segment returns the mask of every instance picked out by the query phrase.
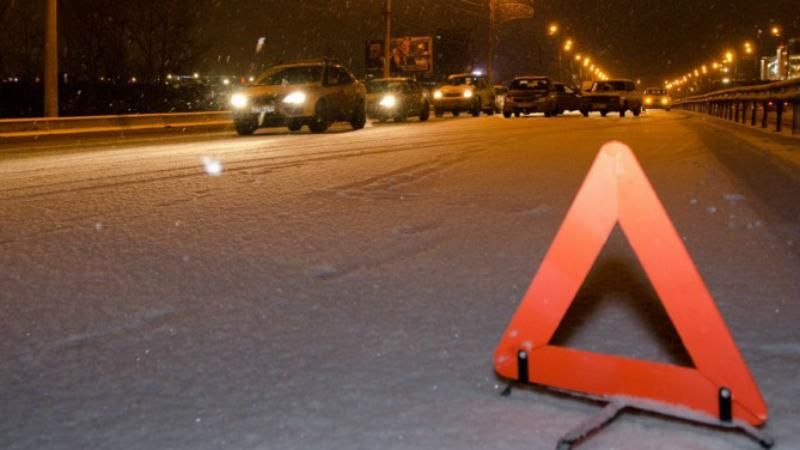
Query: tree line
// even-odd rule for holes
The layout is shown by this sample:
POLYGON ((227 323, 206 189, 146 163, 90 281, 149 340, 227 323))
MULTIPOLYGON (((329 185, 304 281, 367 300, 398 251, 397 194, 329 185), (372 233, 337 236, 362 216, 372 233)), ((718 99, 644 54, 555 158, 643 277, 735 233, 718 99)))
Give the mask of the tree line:
MULTIPOLYGON (((190 70, 210 47, 211 40, 203 32, 203 6, 208 0, 138 0, 134 1, 114 0, 59 0, 59 71, 79 81, 95 82, 100 80, 127 81, 134 77, 146 83, 162 80, 170 73, 179 73, 190 70)), ((31 80, 41 76, 43 60, 45 0, 0 0, 0 78, 15 77, 31 80)))

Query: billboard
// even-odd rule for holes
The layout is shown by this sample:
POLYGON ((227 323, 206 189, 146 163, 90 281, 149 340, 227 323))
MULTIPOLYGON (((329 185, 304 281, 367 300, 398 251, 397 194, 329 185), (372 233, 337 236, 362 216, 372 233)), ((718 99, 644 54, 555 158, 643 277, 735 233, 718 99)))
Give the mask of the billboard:
MULTIPOLYGON (((390 66, 392 75, 414 75, 433 72, 433 37, 425 36, 423 37, 404 37, 391 40, 390 53, 390 66)), ((368 73, 382 73, 383 69, 384 44, 382 40, 367 41, 366 56, 366 65, 368 73)))

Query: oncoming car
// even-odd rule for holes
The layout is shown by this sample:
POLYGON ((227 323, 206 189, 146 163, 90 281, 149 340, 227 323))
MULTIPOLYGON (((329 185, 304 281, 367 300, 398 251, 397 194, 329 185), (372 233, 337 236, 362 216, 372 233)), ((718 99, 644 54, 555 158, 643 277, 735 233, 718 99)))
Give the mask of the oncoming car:
POLYGON ((459 116, 462 111, 467 111, 477 118, 482 111, 488 115, 494 115, 494 93, 485 76, 469 74, 456 74, 449 77, 446 85, 442 86, 434 92, 434 102, 435 113, 437 117, 443 116, 445 112, 450 112, 455 116, 459 116))
POLYGON ((428 121, 430 114, 430 105, 427 91, 420 86, 415 80, 408 78, 388 78, 384 79, 374 79, 366 82, 367 92, 367 106, 368 116, 382 122, 392 119, 396 122, 401 122, 412 116, 419 117, 420 121, 428 121))
POLYGON ((668 93, 665 89, 657 88, 647 88, 644 92, 644 96, 643 107, 646 109, 663 109, 667 111, 671 111, 672 100, 668 93))
POLYGON ((595 81, 589 91, 583 94, 583 104, 581 111, 584 116, 588 116, 591 111, 599 111, 604 118, 609 112, 618 112, 621 117, 625 116, 628 110, 632 111, 635 116, 640 116, 642 108, 642 94, 637 90, 636 85, 632 80, 620 79, 614 80, 595 81))
POLYGON ((505 118, 510 118, 513 114, 516 118, 523 114, 538 113, 543 113, 548 117, 555 115, 557 107, 556 102, 557 97, 554 90, 552 81, 548 77, 538 76, 522 76, 514 79, 510 84, 505 100, 503 114, 505 118))
POLYGON ((291 131, 299 131, 302 127, 307 125, 313 133, 325 132, 334 121, 349 122, 354 129, 364 128, 366 121, 366 88, 342 65, 327 61, 276 66, 263 74, 251 85, 239 91, 231 97, 231 103, 236 131, 241 135, 249 135, 261 127, 287 126, 291 131))

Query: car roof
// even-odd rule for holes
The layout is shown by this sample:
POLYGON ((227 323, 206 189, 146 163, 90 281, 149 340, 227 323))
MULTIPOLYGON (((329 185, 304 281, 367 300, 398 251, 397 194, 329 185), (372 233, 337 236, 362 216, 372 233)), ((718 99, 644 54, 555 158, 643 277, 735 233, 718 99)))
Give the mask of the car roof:
POLYGON ((486 78, 486 75, 476 75, 472 73, 460 73, 458 74, 453 74, 448 76, 448 79, 452 78, 461 77, 468 77, 466 76, 477 78, 486 78))
POLYGON ((346 68, 338 62, 331 61, 319 60, 314 60, 310 61, 303 61, 284 64, 279 64, 271 68, 289 68, 296 67, 319 66, 330 66, 335 67, 346 68))
POLYGON ((514 80, 529 79, 542 79, 550 81, 550 78, 545 76, 533 75, 529 75, 525 76, 518 76, 514 78, 514 80))
POLYGON ((393 77, 389 78, 375 78, 368 81, 377 81, 396 82, 406 82, 413 81, 413 79, 408 77, 393 77))

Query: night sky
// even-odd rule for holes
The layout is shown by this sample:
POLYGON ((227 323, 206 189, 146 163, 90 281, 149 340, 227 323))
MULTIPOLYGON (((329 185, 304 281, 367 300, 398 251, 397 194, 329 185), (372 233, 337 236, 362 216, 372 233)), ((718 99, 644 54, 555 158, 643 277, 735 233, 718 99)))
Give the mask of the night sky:
MULTIPOLYGON (((553 20, 561 23, 563 36, 575 38, 578 51, 589 52, 611 75, 645 79, 649 83, 660 84, 664 77, 685 73, 719 55, 726 48, 740 49, 746 39, 757 43, 758 29, 777 23, 783 26, 785 35, 800 36, 800 9, 796 0, 751 1, 736 0, 535 0, 537 18, 508 23, 498 32, 497 65, 501 79, 521 72, 544 73, 553 68, 554 47, 545 34, 546 25, 553 20)), ((207 31, 212 42, 210 66, 235 73, 252 67, 326 55, 333 56, 350 65, 357 71, 363 70, 363 41, 382 38, 382 0, 213 0, 209 7, 207 31), (267 43, 260 55, 255 55, 256 41, 263 36, 267 43)), ((467 30, 472 39, 477 67, 485 64, 486 20, 480 6, 487 0, 395 0, 395 35, 424 35, 456 28, 467 30)))

